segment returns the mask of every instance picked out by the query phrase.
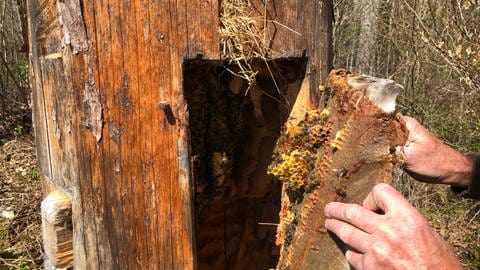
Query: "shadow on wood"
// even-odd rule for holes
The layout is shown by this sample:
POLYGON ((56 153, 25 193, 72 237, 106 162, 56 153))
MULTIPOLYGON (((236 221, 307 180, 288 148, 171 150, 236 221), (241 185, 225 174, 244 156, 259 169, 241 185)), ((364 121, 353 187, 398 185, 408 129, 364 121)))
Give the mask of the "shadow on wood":
POLYGON ((218 61, 208 61, 194 60, 184 63, 184 88, 189 110, 189 121, 193 166, 193 176, 195 191, 195 205, 197 260, 199 269, 267 269, 275 266, 278 259, 279 251, 275 244, 275 234, 280 206, 280 183, 265 173, 271 160, 271 152, 280 133, 280 128, 287 117, 300 89, 305 73, 307 59, 291 58, 272 61, 268 62, 268 69, 264 62, 256 63, 257 83, 249 88, 246 81, 232 74, 218 61))

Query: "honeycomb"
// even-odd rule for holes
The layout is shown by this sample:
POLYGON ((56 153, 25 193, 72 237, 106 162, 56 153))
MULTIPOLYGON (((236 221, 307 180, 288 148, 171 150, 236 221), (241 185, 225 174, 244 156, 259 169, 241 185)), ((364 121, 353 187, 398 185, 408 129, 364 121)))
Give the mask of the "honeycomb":
POLYGON ((330 135, 332 124, 328 123, 324 126, 320 125, 316 125, 311 128, 309 134, 310 142, 313 146, 317 148, 323 145, 328 139, 330 135))
MULTIPOLYGON (((393 154, 387 155, 392 147, 404 144, 408 135, 393 113, 386 112, 368 99, 365 95, 366 91, 352 87, 349 82, 352 73, 344 70, 337 70, 330 73, 325 91, 330 95, 327 105, 328 110, 309 111, 303 116, 299 114, 304 108, 300 107, 299 111, 294 111, 293 116, 280 137, 281 147, 275 148, 272 167, 283 183, 280 223, 277 229, 277 243, 281 244, 280 258, 277 269, 343 269, 348 266, 343 252, 344 248, 328 234, 324 226, 325 222, 324 207, 330 201, 340 201, 350 203, 357 203, 362 201, 374 185, 380 181, 393 182, 393 173, 400 165, 393 154), (304 160, 310 154, 315 154, 316 159, 304 160), (303 170, 314 167, 308 173, 303 170)), ((368 85, 381 79, 371 79, 353 74, 362 83, 368 85)), ((378 89, 381 93, 386 86, 390 87, 392 82, 388 81, 378 89)))
POLYGON ((331 123, 327 122, 329 111, 309 110, 305 115, 304 119, 295 125, 287 125, 283 130, 282 134, 277 142, 272 164, 269 166, 268 173, 275 176, 281 181, 285 183, 287 188, 293 190, 297 190, 305 187, 305 179, 307 179, 309 173, 315 166, 315 162, 318 148, 327 143, 329 139, 332 127, 331 123))
POLYGON ((304 186, 304 181, 309 171, 313 168, 315 156, 312 152, 307 150, 303 150, 303 151, 295 149, 289 154, 282 154, 282 161, 274 165, 270 168, 269 173, 277 177, 282 181, 286 182, 294 188, 300 188, 304 186))

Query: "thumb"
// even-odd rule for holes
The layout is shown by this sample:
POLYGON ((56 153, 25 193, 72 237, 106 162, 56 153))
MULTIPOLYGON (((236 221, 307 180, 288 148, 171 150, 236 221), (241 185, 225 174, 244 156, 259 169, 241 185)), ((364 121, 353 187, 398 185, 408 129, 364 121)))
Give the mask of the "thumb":
POLYGON ((408 135, 408 139, 406 145, 407 146, 412 142, 417 142, 421 138, 420 134, 424 133, 428 133, 428 131, 414 118, 407 116, 402 116, 402 120, 404 123, 409 133, 408 135))
POLYGON ((415 118, 407 116, 402 115, 401 118, 405 124, 406 127, 410 132, 415 129, 415 127, 420 125, 420 124, 415 118))

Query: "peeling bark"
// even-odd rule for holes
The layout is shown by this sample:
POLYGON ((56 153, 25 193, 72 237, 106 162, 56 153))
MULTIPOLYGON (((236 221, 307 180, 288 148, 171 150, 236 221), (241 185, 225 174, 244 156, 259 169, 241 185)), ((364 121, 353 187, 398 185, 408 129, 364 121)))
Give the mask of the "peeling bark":
POLYGON ((63 29, 63 33, 64 43, 72 48, 74 54, 87 51, 89 47, 85 28, 79 0, 58 0, 57 3, 57 8, 59 17, 59 21, 63 29))
POLYGON ((89 70, 89 77, 85 84, 83 95, 83 101, 82 105, 83 111, 83 116, 81 122, 86 128, 90 130, 95 137, 97 143, 101 140, 102 136, 103 121, 102 110, 102 106, 99 99, 99 94, 96 88, 92 73, 89 70))

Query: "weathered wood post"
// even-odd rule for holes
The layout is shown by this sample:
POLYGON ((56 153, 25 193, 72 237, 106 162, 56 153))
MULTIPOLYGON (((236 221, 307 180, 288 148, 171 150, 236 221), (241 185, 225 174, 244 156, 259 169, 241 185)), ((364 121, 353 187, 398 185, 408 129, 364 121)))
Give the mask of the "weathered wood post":
MULTIPOLYGON (((185 75, 182 67, 187 59, 220 60, 221 54, 218 33, 220 1, 196 0, 192 1, 160 0, 113 1, 106 0, 28 0, 30 71, 33 94, 34 123, 38 156, 46 194, 63 194, 57 202, 51 195, 44 204, 53 207, 55 216, 68 211, 65 207, 71 202, 73 262, 74 269, 193 269, 197 266, 194 209, 194 182, 192 170, 191 141, 189 135, 189 108, 185 96, 185 75)), ((332 1, 263 1, 251 0, 252 16, 265 16, 265 25, 269 25, 266 35, 272 50, 271 58, 306 58, 307 62, 304 82, 300 91, 306 105, 319 102, 317 88, 326 77, 331 65, 331 35, 332 1)), ((69 267, 67 259, 57 261, 54 246, 61 244, 45 230, 45 241, 49 267, 69 267)), ((228 267, 242 269, 243 260, 224 259, 222 269, 228 267)), ((44 219, 53 222, 48 230, 55 229, 57 218, 44 219)))

